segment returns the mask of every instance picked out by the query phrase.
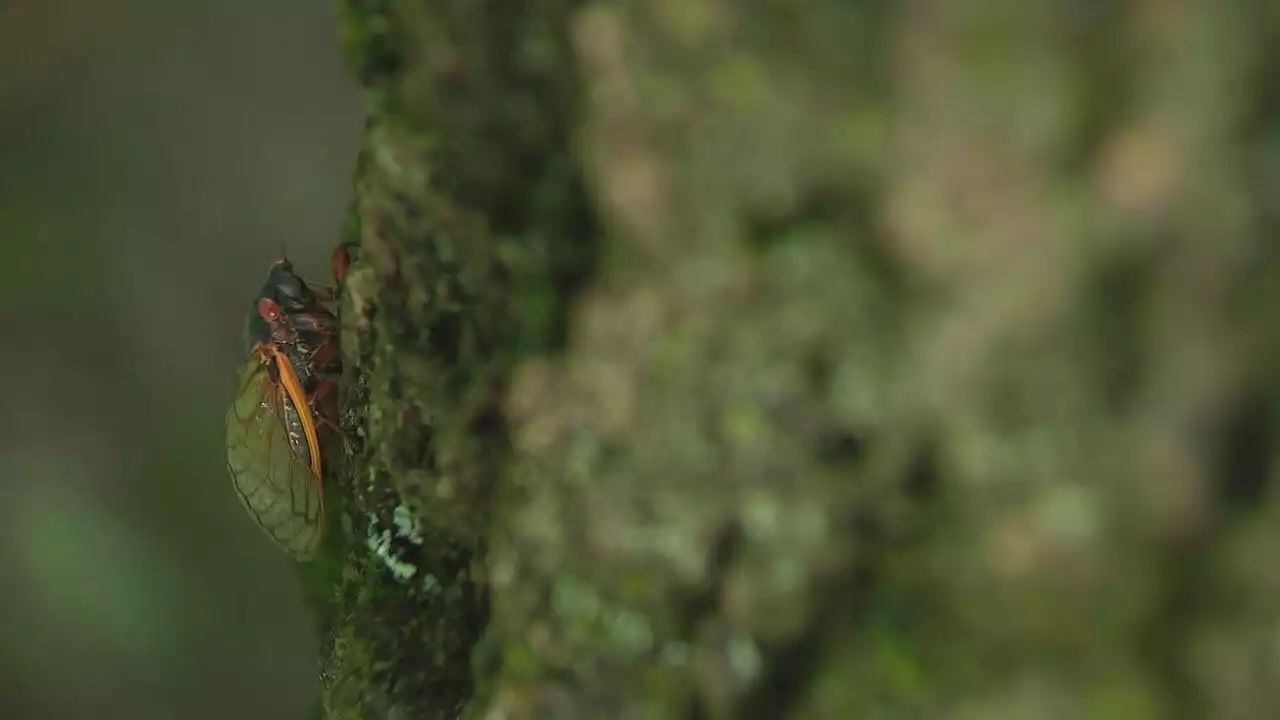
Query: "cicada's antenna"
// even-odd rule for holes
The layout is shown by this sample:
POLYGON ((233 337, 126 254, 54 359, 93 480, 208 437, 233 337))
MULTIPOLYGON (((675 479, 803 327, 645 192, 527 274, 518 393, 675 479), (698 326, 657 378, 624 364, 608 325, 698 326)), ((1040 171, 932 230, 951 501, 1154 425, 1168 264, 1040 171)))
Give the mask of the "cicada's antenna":
POLYGON ((284 243, 282 241, 280 247, 280 253, 277 259, 272 262, 272 267, 279 267, 289 271, 292 269, 292 264, 288 257, 287 249, 284 243))

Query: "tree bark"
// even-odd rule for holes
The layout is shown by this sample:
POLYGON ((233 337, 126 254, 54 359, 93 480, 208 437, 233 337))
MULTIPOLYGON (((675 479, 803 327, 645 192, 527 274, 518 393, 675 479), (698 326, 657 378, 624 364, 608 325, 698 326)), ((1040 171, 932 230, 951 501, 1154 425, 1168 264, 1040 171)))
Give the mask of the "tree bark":
POLYGON ((912 2, 342 0, 343 41, 370 108, 347 237, 360 248, 342 303, 350 470, 337 489, 341 530, 328 557, 309 571, 325 605, 325 716, 333 718, 886 718, 1267 717, 1280 702, 1280 586, 1270 580, 1280 539, 1280 510, 1271 487, 1280 381, 1276 230, 1280 227, 1280 16, 1268 3, 912 2))

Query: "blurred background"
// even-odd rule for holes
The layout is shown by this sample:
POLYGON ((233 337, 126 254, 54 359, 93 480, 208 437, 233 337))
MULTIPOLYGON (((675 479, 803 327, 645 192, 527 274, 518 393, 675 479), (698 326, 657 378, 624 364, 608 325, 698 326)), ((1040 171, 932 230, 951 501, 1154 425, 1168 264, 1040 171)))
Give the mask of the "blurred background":
POLYGON ((0 718, 303 718, 316 698, 315 638, 291 562, 269 542, 240 507, 224 468, 223 421, 242 354, 239 327, 270 262, 285 247, 304 276, 323 279, 347 201, 362 115, 356 88, 341 64, 332 3, 299 0, 174 3, 157 0, 0 0, 0 315, 4 330, 0 363, 6 383, 0 404, 0 718))

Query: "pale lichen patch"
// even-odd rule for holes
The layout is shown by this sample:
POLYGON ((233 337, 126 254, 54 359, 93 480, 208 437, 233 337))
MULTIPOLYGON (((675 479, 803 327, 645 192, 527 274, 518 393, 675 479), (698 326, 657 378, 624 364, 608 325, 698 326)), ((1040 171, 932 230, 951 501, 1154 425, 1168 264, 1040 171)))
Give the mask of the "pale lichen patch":
POLYGON ((392 548, 393 535, 389 529, 384 529, 380 532, 375 532, 372 523, 366 541, 368 547, 383 563, 399 581, 406 582, 414 577, 417 572, 417 567, 398 558, 392 548))
POLYGON ((418 520, 410 509, 401 503, 396 506, 393 512, 393 521, 396 527, 398 535, 417 545, 423 544, 418 520))

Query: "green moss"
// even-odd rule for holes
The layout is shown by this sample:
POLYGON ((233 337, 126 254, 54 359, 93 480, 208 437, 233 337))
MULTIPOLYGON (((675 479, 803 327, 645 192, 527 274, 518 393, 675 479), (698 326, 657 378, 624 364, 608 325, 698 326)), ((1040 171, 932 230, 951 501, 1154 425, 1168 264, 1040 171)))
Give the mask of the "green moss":
POLYGON ((366 91, 367 102, 375 112, 387 112, 393 109, 390 104, 395 98, 387 86, 401 69, 404 61, 406 38, 390 12, 394 4, 393 0, 351 0, 337 3, 339 11, 339 37, 349 67, 366 91))

